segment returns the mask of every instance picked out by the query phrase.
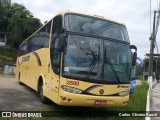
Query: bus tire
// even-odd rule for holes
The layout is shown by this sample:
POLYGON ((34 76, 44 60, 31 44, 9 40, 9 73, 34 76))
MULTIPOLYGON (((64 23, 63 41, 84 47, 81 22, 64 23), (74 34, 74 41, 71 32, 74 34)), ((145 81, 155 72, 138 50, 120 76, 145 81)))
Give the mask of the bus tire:
POLYGON ((20 72, 19 75, 18 81, 19 85, 25 85, 21 82, 20 81, 20 72))
POLYGON ((41 103, 46 104, 50 103, 49 102, 49 99, 44 96, 43 93, 44 92, 43 89, 43 82, 39 82, 39 84, 38 91, 41 103))

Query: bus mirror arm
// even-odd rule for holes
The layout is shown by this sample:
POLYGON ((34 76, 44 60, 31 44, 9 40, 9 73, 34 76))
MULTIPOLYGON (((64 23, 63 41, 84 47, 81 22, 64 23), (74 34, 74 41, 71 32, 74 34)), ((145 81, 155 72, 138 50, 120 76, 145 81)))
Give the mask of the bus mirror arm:
POLYGON ((130 45, 130 49, 135 49, 136 53, 137 51, 137 47, 134 45, 130 45))
POLYGON ((132 60, 132 66, 135 66, 136 65, 137 55, 137 47, 134 45, 130 45, 130 49, 134 49, 136 51, 133 53, 132 60))
POLYGON ((67 28, 63 27, 61 32, 65 37, 66 35, 66 29, 67 28))

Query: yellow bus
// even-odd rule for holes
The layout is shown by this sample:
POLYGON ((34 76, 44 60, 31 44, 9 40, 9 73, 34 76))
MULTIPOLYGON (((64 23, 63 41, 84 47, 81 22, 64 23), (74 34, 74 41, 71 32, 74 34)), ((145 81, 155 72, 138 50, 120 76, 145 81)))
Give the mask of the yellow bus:
POLYGON ((40 28, 20 45, 17 59, 16 68, 16 76, 20 84, 24 84, 37 91, 39 94, 41 102, 45 104, 50 100, 54 102, 59 105, 70 106, 99 106, 106 107, 110 106, 121 107, 126 106, 129 100, 130 82, 131 69, 135 64, 137 52, 135 51, 131 56, 131 49, 137 48, 130 44, 128 35, 127 30, 124 24, 96 15, 92 15, 70 11, 66 11, 56 15, 56 16, 47 23, 40 28))

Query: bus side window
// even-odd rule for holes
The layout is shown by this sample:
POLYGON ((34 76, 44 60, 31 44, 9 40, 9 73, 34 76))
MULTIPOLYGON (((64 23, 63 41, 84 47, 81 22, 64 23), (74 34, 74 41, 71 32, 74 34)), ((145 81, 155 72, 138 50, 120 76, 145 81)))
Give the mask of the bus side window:
POLYGON ((58 75, 59 74, 60 66, 60 52, 58 51, 58 47, 59 37, 57 37, 54 41, 54 46, 53 50, 52 54, 53 52, 52 61, 52 65, 53 71, 56 72, 54 73, 58 75))
POLYGON ((20 46, 19 47, 18 56, 20 56, 26 54, 27 54, 28 50, 28 45, 29 44, 25 43, 20 46))
POLYGON ((28 48, 28 52, 32 52, 34 48, 34 41, 35 43, 34 38, 36 37, 31 37, 29 41, 28 48))
POLYGON ((51 26, 52 20, 48 22, 45 26, 40 29, 39 34, 39 38, 38 36, 39 43, 38 47, 41 48, 47 48, 49 45, 49 41, 51 29, 51 26))
POLYGON ((51 26, 51 22, 53 21, 48 22, 45 26, 44 26, 37 32, 33 35, 32 36, 28 41, 29 41, 28 50, 28 52, 30 52, 38 50, 42 48, 47 48, 49 45, 49 41, 51 26))

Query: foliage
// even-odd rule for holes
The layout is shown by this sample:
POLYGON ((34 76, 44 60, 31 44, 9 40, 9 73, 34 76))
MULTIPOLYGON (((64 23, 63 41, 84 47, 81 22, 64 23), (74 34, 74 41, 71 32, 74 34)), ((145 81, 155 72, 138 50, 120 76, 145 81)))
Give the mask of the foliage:
POLYGON ((6 32, 7 31, 7 27, 9 24, 9 10, 11 6, 11 0, 0 0, 0 32, 6 32))
POLYGON ((136 76, 143 76, 143 68, 141 68, 141 67, 137 62, 136 65, 136 76))
POLYGON ((38 29, 42 25, 39 19, 38 18, 34 18, 31 12, 25 8, 25 6, 21 4, 16 3, 12 3, 12 5, 10 0, 0 0, 0 31, 7 32, 9 33, 9 38, 7 42, 7 44, 16 48, 28 37, 38 29), (8 3, 6 2, 3 1, 8 1, 8 3), (4 4, 1 4, 2 3, 4 4), (5 7, 6 6, 8 7, 5 7))
POLYGON ((28 37, 38 29, 42 24, 41 24, 39 19, 33 17, 33 16, 30 11, 29 11, 22 5, 15 3, 13 4, 12 5, 12 6, 10 10, 10 13, 12 13, 10 20, 10 23, 8 27, 8 31, 10 31, 10 45, 11 45, 16 48, 18 48, 18 47, 23 41, 25 39, 28 37))
MULTIPOLYGON (((155 59, 157 60, 154 59, 153 64, 153 71, 157 73, 159 76, 160 74, 160 58, 159 57, 155 59)), ((149 59, 145 59, 144 62, 144 71, 147 72, 149 67, 149 59)))
POLYGON ((138 77, 136 74, 136 80, 141 80, 142 82, 143 78, 144 80, 143 75, 139 75, 138 77))
POLYGON ((3 62, 3 64, 15 64, 16 63, 17 51, 17 50, 8 46, 0 46, 0 63, 3 62))

